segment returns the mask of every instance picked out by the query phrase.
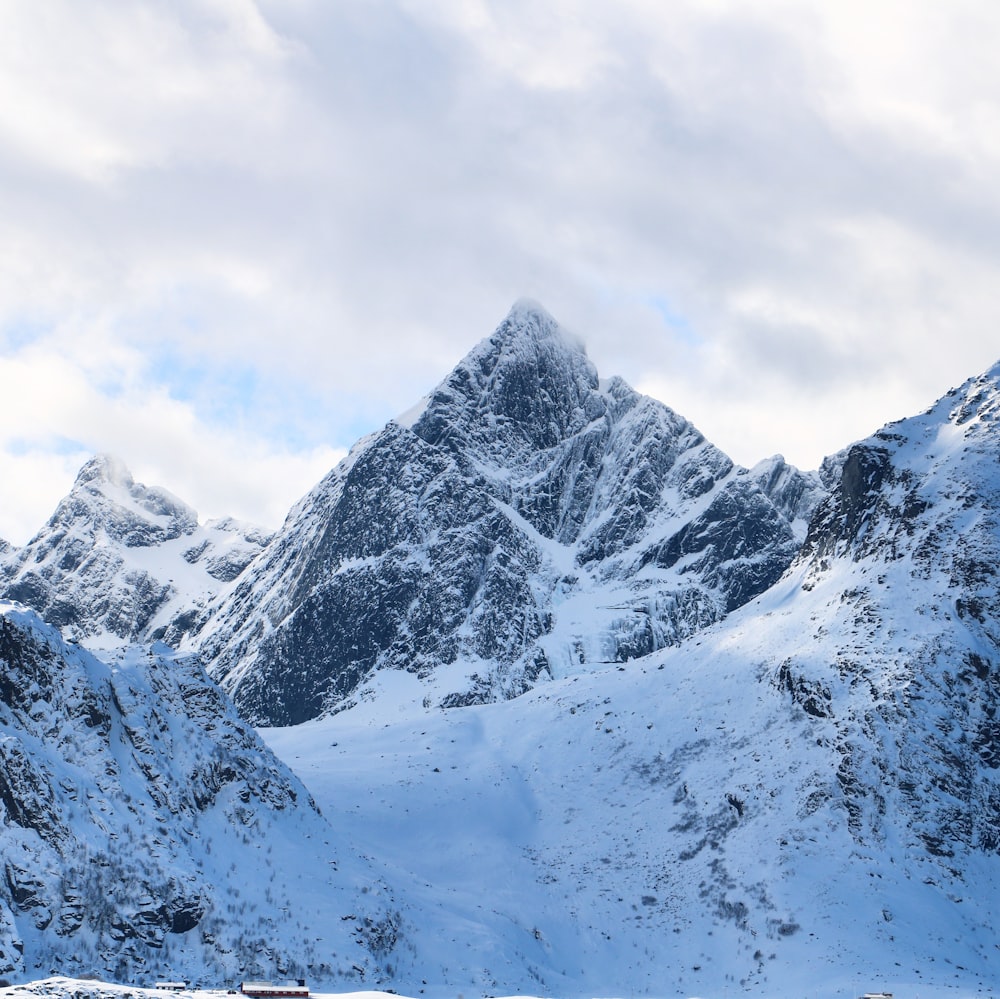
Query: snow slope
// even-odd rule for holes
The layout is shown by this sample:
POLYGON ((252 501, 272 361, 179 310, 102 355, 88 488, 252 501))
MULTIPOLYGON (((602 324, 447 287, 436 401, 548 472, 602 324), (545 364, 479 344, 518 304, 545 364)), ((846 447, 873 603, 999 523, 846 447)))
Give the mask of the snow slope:
POLYGON ((261 734, 310 791, 325 821, 187 658, 127 649, 105 665, 9 608, 24 664, 0 673, 4 759, 3 826, 0 945, 19 979, 66 969, 126 978, 265 975, 303 969, 323 989, 347 980, 419 995, 857 996, 869 990, 925 996, 994 994, 1000 985, 994 910, 1000 885, 1000 615, 999 366, 958 388, 919 416, 890 425, 804 476, 775 459, 737 470, 678 416, 616 383, 601 383, 584 355, 534 306, 522 306, 417 408, 366 441, 291 513, 283 531, 231 586, 202 637, 234 684, 253 676, 249 711, 298 717, 302 706, 337 713, 261 734), (64 939, 46 913, 80 912, 65 889, 96 854, 98 886, 116 905, 85 907, 77 936, 64 939), (217 770, 219 726, 239 741, 240 768, 217 770), (181 883, 198 891, 164 893, 165 915, 145 893, 181 883), (261 802, 243 823, 243 787, 261 802), (178 930, 206 897, 196 929, 178 930), (490 702, 548 677, 518 698, 490 702), (309 674, 311 663, 347 671, 309 674), (214 792, 201 812, 198 787, 214 792))
MULTIPOLYGON (((814 717, 787 693, 772 643, 799 644, 803 619, 786 607, 801 590, 801 575, 759 601, 757 612, 774 620, 764 632, 745 610, 687 646, 604 673, 584 674, 539 688, 510 703, 414 713, 412 693, 392 687, 416 682, 400 675, 372 701, 318 722, 263 732, 272 748, 292 765, 324 808, 339 808, 341 831, 369 847, 405 904, 400 931, 414 951, 398 959, 395 987, 408 994, 535 993, 550 995, 856 995, 869 988, 924 995, 931 984, 977 990, 1000 982, 993 916, 1000 874, 996 855, 965 846, 948 859, 929 851, 911 827, 913 813, 866 807, 857 787, 842 786, 836 722, 814 717), (862 824, 852 825, 852 810, 860 799, 862 824)), ((898 794, 893 775, 879 773, 867 793, 898 794)), ((872 740, 857 746, 875 752, 884 742, 872 740)))

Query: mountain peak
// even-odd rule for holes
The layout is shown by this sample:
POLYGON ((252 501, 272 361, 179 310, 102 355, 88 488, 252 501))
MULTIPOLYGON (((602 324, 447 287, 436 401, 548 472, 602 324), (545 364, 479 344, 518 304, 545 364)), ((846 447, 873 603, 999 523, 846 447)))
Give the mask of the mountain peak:
POLYGON ((549 339, 561 340, 561 344, 576 354, 587 355, 583 341, 568 331, 538 302, 529 298, 520 298, 513 304, 505 318, 495 332, 493 337, 487 339, 486 344, 498 339, 507 342, 520 338, 527 338, 537 343, 549 339))
POLYGON ((755 480, 734 473, 733 462, 679 415, 614 378, 602 384, 584 349, 538 304, 522 299, 418 406, 357 446, 292 515, 254 570, 226 595, 198 642, 212 670, 257 721, 290 725, 340 706, 383 668, 404 669, 427 681, 427 697, 447 706, 513 696, 547 675, 629 659, 680 639, 760 592, 784 571, 798 547, 791 523, 755 480))
POLYGON ((110 634, 129 641, 144 638, 154 626, 163 630, 177 608, 188 611, 238 573, 268 540, 265 533, 234 527, 200 529, 195 510, 166 490, 136 482, 123 461, 109 454, 98 454, 82 467, 69 494, 61 501, 45 526, 16 554, 0 548, 0 595, 28 604, 55 626, 69 628, 78 639, 110 634), (187 580, 187 589, 174 587, 180 580, 187 580))
POLYGON ((521 297, 514 302, 509 311, 507 318, 509 320, 519 317, 534 317, 552 324, 557 325, 553 316, 536 300, 529 297, 521 297))
POLYGON ((489 460, 518 455, 526 459, 537 450, 552 447, 604 413, 605 404, 599 395, 599 377, 581 342, 565 330, 543 307, 527 299, 517 301, 493 334, 479 342, 417 410, 410 413, 404 424, 430 444, 463 449, 489 460))
POLYGON ((966 434, 992 430, 1000 413, 1000 361, 984 373, 968 380, 964 384, 947 395, 940 402, 948 411, 948 419, 952 424, 965 428, 966 434))
POLYGON ((131 489, 134 484, 134 480, 126 464, 119 457, 106 453, 101 453, 88 460, 80 470, 75 481, 75 487, 80 487, 92 483, 105 483, 127 489, 131 489))
POLYGON ((196 528, 198 520, 196 511, 166 489, 136 482, 126 464, 118 457, 102 452, 87 461, 78 474, 71 492, 64 502, 69 502, 71 517, 77 520, 83 517, 106 527, 112 522, 126 521, 156 524, 159 533, 166 529, 173 537, 178 533, 188 534, 196 528), (167 521, 174 525, 167 528, 167 521))
MULTIPOLYGON (((445 444, 458 438, 467 443, 469 436, 480 437, 488 453, 493 447, 500 423, 516 437, 526 437, 534 443, 537 432, 545 433, 550 447, 556 441, 551 436, 552 427, 562 426, 562 433, 573 433, 564 426, 568 415, 557 411, 568 407, 571 415, 587 411, 587 420, 599 415, 594 403, 600 380, 581 340, 566 330, 537 300, 518 298, 492 334, 479 341, 434 390, 393 421, 433 444, 445 444)), ((510 440, 502 444, 505 452, 510 440)))

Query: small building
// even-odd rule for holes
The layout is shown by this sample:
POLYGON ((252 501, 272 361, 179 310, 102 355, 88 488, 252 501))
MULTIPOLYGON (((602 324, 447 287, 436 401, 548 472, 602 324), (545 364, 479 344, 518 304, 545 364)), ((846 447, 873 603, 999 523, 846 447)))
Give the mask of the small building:
POLYGON ((304 980, 300 979, 295 983, 275 983, 268 981, 245 981, 241 983, 240 990, 243 995, 260 999, 273 999, 273 997, 288 997, 288 999, 309 999, 309 990, 304 980))
POLYGON ((158 990, 172 991, 179 992, 187 989, 187 983, 183 981, 159 981, 155 983, 154 988, 158 990))

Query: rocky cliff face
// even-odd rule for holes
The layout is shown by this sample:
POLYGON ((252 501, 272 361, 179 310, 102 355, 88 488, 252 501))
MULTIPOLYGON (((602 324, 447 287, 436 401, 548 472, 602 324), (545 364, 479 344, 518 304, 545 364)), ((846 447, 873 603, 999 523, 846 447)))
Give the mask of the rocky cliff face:
POLYGON ((199 526, 196 512, 166 491, 136 483, 126 467, 114 457, 104 455, 93 458, 82 468, 71 491, 39 533, 23 549, 0 552, 0 595, 35 608, 45 619, 77 639, 99 643, 162 639, 178 644, 198 611, 267 544, 267 532, 228 519, 199 526))
MULTIPOLYGON (((622 667, 540 686, 515 701, 461 711, 399 711, 398 687, 383 686, 377 698, 308 726, 267 733, 276 745, 325 764, 321 800, 348 800, 363 787, 367 803, 344 820, 369 834, 373 850, 419 884, 432 880, 468 930, 463 976, 483 992, 601 995, 628 990, 637 994, 710 995, 740 990, 757 995, 995 992, 998 977, 995 909, 1000 883, 1000 614, 996 568, 1000 561, 1000 365, 949 394, 921 415, 890 425, 823 464, 829 493, 814 511, 802 549, 775 584, 696 635, 622 667), (388 800, 397 814, 419 815, 426 838, 403 837, 381 818, 388 800), (441 866, 421 848, 430 840, 450 862, 441 866)), ((747 472, 791 513, 796 491, 783 489, 780 461, 747 472)), ((413 937, 421 968, 431 965, 445 935, 430 919, 413 937)))
POLYGON ((616 379, 602 384, 584 349, 538 306, 520 302, 492 336, 483 342, 414 410, 365 440, 292 512, 281 532, 214 611, 197 642, 211 670, 249 718, 267 724, 296 723, 342 706, 380 669, 405 669, 425 680, 428 700, 445 706, 506 698, 521 693, 538 680, 601 663, 623 661, 675 643, 765 590, 781 575, 798 549, 805 515, 823 492, 820 481, 780 463, 765 480, 735 465, 683 418, 616 379))
POLYGON ((377 900, 366 906, 360 892, 379 884, 363 866, 330 844, 334 836, 303 787, 269 751, 192 658, 176 658, 166 647, 123 649, 109 666, 79 647, 71 647, 32 613, 7 603, 0 606, 0 975, 21 977, 38 972, 98 973, 112 979, 170 977, 176 967, 230 981, 244 974, 313 973, 330 980, 371 963, 372 956, 338 925, 342 916, 368 910, 369 919, 381 919, 377 900), (319 905, 314 894, 295 892, 304 869, 327 897, 319 905), (344 859, 342 874, 335 872, 338 854, 344 859))
POLYGON ((798 564, 808 601, 822 608, 823 627, 813 636, 823 655, 789 656, 781 675, 790 695, 835 722, 841 759, 838 774, 858 834, 877 835, 888 813, 897 811, 912 818, 911 829, 929 852, 947 857, 970 850, 1000 850, 1000 642, 1000 598, 996 576, 1000 555, 1000 477, 995 464, 1000 412, 1000 369, 999 365, 942 398, 924 414, 891 425, 847 450, 838 482, 813 518, 798 564))

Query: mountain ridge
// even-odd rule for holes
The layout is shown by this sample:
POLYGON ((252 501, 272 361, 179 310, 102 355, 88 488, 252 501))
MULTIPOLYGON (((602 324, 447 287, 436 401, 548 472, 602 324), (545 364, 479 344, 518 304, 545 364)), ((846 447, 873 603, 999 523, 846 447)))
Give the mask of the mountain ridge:
POLYGON ((831 459, 826 468, 833 488, 816 509, 800 553, 776 584, 685 642, 600 672, 585 672, 536 687, 515 701, 448 712, 422 709, 411 691, 416 679, 385 672, 373 678, 371 698, 307 726, 263 731, 280 755, 295 756, 320 802, 341 800, 364 786, 372 797, 345 817, 345 826, 416 884, 433 881, 447 915, 410 930, 420 953, 454 969, 446 982, 505 992, 533 987, 546 994, 715 994, 735 991, 764 996, 882 992, 968 996, 995 991, 1000 975, 993 915, 1000 879, 1000 631, 996 566, 1000 560, 1000 480, 995 445, 1000 413, 1000 369, 995 368, 947 394, 923 414, 890 424, 831 459), (415 844, 393 824, 397 815, 416 816, 422 834, 415 844))

